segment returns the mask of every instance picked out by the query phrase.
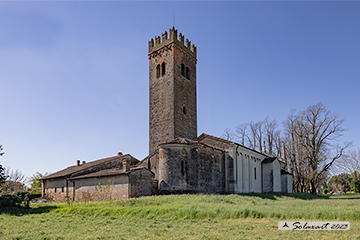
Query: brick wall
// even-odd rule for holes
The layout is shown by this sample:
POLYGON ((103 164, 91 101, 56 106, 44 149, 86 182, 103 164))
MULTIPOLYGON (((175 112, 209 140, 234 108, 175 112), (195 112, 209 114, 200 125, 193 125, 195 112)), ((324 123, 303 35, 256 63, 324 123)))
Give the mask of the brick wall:
POLYGON ((75 180, 75 200, 79 200, 98 201, 116 199, 123 199, 129 197, 129 179, 128 175, 117 175, 115 176, 111 176, 99 177, 80 179, 75 180))

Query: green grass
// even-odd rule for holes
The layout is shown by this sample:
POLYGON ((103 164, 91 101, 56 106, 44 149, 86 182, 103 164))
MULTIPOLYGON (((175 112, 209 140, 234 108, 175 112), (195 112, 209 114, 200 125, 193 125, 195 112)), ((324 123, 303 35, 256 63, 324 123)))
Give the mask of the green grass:
POLYGON ((69 206, 64 203, 31 204, 31 209, 0 209, 0 239, 356 239, 360 239, 360 195, 315 196, 310 194, 298 194, 277 195, 267 194, 231 195, 173 195, 155 196, 124 200, 118 200, 99 202, 74 202, 69 206), (352 228, 348 231, 278 231, 277 226, 278 222, 283 220, 342 221, 350 221, 352 228))

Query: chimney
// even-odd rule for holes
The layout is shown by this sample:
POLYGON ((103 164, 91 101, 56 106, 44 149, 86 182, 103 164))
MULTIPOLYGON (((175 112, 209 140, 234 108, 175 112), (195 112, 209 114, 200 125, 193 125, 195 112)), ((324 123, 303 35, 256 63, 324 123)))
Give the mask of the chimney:
POLYGON ((77 160, 77 166, 80 166, 80 160, 77 160))
POLYGON ((125 172, 129 170, 130 170, 130 159, 125 159, 122 161, 123 167, 123 171, 125 172))
POLYGON ((82 160, 82 164, 85 164, 87 162, 83 161, 82 160))
POLYGON ((118 156, 122 156, 124 154, 122 152, 118 152, 118 156))
POLYGON ((265 141, 262 142, 262 147, 261 152, 263 153, 267 152, 266 151, 265 141))
POLYGON ((285 144, 286 143, 282 142, 281 147, 281 158, 285 160, 285 144))

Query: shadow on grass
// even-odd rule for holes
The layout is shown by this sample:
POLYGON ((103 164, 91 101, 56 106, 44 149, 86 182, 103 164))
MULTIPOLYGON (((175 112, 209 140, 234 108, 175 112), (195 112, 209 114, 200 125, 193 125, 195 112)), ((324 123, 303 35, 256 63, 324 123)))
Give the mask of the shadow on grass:
POLYGON ((0 214, 6 214, 18 216, 33 214, 40 214, 49 212, 52 210, 57 208, 57 206, 41 206, 33 208, 29 207, 15 206, 17 207, 0 207, 0 214))

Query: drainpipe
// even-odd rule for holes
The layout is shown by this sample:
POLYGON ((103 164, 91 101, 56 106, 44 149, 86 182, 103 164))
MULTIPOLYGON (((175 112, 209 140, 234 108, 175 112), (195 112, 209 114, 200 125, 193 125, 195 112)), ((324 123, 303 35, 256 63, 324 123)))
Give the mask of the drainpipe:
POLYGON ((68 189, 68 184, 69 180, 67 178, 66 180, 66 196, 70 195, 69 194, 68 189))

